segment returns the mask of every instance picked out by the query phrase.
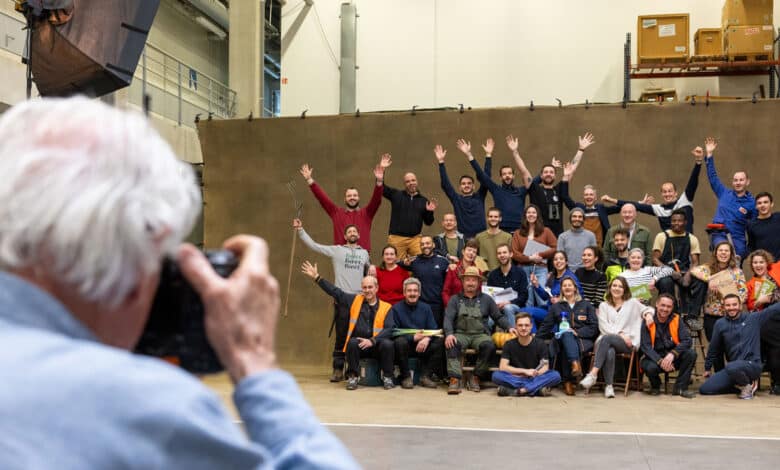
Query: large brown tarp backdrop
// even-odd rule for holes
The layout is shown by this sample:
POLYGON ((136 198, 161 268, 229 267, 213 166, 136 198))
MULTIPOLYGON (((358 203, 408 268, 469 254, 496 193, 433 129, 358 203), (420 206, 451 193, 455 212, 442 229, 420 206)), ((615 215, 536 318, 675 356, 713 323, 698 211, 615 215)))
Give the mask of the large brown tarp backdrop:
MULTIPOLYGON (((269 242, 271 270, 280 282, 284 299, 292 237, 293 204, 285 182, 296 181, 298 198, 304 203, 303 226, 319 243, 332 244, 332 224, 297 171, 304 161, 314 166, 314 177, 338 205, 343 203, 344 188, 355 185, 360 191, 362 205, 368 202, 373 186, 372 169, 384 151, 393 154, 393 164, 386 176, 386 184, 401 188, 403 172, 416 171, 421 192, 440 201, 433 227, 425 227, 424 233, 439 233, 442 214, 452 207, 440 188, 438 170, 432 148, 439 142, 447 148, 447 170, 455 186, 460 175, 472 173, 465 157, 454 146, 460 136, 472 142, 472 152, 483 162, 482 140, 495 138, 494 179, 500 165, 513 163, 503 138, 511 133, 519 138, 520 152, 533 174, 554 155, 568 161, 577 149, 577 136, 591 130, 597 142, 588 150, 572 184, 572 196, 580 201, 583 184, 594 184, 600 193, 628 199, 639 199, 648 191, 660 200, 659 188, 662 181, 672 180, 682 193, 694 161, 689 151, 710 135, 719 139, 715 163, 726 186, 737 169, 750 171, 752 192, 775 191, 780 141, 775 125, 780 109, 780 102, 763 101, 756 104, 741 102, 688 105, 634 105, 625 110, 618 106, 546 108, 517 108, 408 113, 388 113, 317 117, 218 121, 200 122, 199 130, 204 160, 205 210, 205 246, 216 247, 230 235, 241 232, 260 235, 269 242)), ((334 279, 329 259, 313 253, 299 242, 296 248, 288 317, 280 320, 277 344, 281 360, 287 365, 328 365, 332 340, 326 337, 333 316, 330 298, 298 271, 304 258, 318 263, 323 277, 334 279)), ((704 225, 711 220, 716 202, 703 169, 695 199, 696 235, 705 243, 704 225)), ((384 200, 372 226, 372 260, 378 264, 387 233, 390 207, 384 200)), ((642 214, 639 221, 657 234, 657 221, 642 214)))

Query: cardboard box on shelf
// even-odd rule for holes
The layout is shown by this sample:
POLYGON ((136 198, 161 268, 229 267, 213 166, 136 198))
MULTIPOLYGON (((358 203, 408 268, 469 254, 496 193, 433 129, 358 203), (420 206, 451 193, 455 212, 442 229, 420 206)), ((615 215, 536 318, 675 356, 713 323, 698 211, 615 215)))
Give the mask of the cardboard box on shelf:
POLYGON ((765 55, 768 59, 773 57, 774 25, 753 25, 751 26, 731 26, 727 28, 724 33, 724 53, 731 58, 735 56, 752 55, 765 55))
POLYGON ((724 4, 722 10, 722 26, 724 29, 729 26, 768 25, 773 24, 773 0, 724 0, 724 4))
POLYGON ((694 56, 723 56, 723 31, 719 28, 699 28, 694 35, 694 56))
POLYGON ((686 62, 690 53, 689 48, 689 14, 685 13, 677 14, 639 15, 637 22, 637 54, 639 63, 645 63, 686 62))

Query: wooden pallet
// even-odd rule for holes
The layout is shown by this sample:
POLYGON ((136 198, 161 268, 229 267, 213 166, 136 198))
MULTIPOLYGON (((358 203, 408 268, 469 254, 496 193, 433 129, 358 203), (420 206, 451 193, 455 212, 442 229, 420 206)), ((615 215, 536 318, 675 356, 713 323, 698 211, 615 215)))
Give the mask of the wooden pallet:
POLYGON ((728 55, 728 62, 752 62, 767 61, 772 60, 772 54, 768 53, 755 53, 751 54, 740 54, 728 55))
POLYGON ((728 59, 726 55, 697 55, 695 56, 691 56, 689 60, 690 63, 703 62, 716 62, 725 61, 728 59))
POLYGON ((661 64, 665 65, 680 64, 684 64, 688 62, 689 58, 688 56, 681 57, 680 56, 676 57, 640 57, 638 60, 638 64, 642 65, 645 64, 661 64))

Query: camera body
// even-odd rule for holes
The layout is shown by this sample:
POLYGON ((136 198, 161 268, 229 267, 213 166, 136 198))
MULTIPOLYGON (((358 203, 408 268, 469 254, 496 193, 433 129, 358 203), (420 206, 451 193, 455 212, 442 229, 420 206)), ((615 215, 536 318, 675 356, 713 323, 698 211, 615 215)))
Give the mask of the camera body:
MULTIPOLYGON (((182 274, 176 262, 170 259, 164 259, 160 274, 160 280, 147 323, 135 350, 138 353, 162 358, 177 365, 194 374, 203 374, 219 372, 224 368, 208 341, 205 330, 203 304, 199 296, 182 274)), ((223 277, 228 277, 238 265, 238 258, 229 250, 206 250, 204 254, 216 272, 223 277)))

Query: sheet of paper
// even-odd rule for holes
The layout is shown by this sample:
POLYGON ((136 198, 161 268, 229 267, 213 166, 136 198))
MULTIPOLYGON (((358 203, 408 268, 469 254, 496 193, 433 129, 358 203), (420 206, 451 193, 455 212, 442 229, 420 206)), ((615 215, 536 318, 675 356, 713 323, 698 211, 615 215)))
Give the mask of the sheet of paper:
POLYGON ((550 247, 541 243, 537 242, 534 240, 528 240, 526 244, 524 251, 523 249, 523 254, 530 257, 531 256, 550 249, 550 247))

